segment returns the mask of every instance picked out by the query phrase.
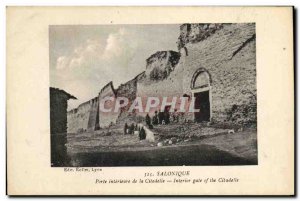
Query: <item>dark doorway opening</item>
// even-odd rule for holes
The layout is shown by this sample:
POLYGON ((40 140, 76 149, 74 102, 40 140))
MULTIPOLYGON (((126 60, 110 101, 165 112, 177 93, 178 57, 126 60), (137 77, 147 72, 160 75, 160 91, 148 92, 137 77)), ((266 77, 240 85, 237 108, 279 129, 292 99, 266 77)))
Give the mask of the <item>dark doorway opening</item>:
POLYGON ((195 101, 195 109, 200 109, 200 111, 199 112, 195 112, 195 121, 197 122, 210 121, 210 104, 209 95, 209 91, 206 91, 202 92, 194 93, 195 101))

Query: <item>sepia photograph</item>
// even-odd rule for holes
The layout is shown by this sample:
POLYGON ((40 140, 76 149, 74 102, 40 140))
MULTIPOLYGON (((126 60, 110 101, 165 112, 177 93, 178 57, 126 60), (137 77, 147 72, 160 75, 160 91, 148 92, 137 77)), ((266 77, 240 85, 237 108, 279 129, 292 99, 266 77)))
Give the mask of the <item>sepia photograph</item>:
POLYGON ((51 167, 102 167, 135 166, 225 166, 258 165, 257 115, 256 60, 256 23, 183 23, 181 24, 147 24, 79 25, 49 25, 50 111, 51 155, 51 167))
POLYGON ((6 11, 6 46, 7 96, 6 105, 7 133, 6 138, 7 152, 6 175, 7 195, 13 196, 213 196, 295 196, 295 105, 294 48, 295 34, 293 17, 295 13, 293 6, 236 6, 232 7, 222 6, 74 6, 7 6, 6 11))

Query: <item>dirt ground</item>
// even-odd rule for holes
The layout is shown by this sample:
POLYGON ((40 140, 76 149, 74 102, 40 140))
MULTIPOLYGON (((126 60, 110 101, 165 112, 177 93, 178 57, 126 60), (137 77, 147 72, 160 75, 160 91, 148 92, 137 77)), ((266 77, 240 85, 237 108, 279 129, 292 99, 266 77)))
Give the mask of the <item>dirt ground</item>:
POLYGON ((226 151, 233 154, 241 157, 246 158, 257 163, 257 133, 255 129, 250 129, 232 134, 221 135, 214 137, 201 140, 202 145, 203 144, 212 145, 221 150, 226 151))
MULTIPOLYGON (((199 124, 171 124, 169 125, 159 125, 154 127, 153 131, 155 134, 155 142, 150 142, 146 140, 139 140, 138 135, 124 135, 122 127, 115 127, 108 130, 103 129, 96 132, 91 132, 72 134, 68 134, 68 141, 67 146, 69 155, 84 155, 88 158, 86 154, 97 153, 128 152, 141 152, 150 151, 154 153, 158 151, 164 152, 174 148, 174 151, 189 149, 186 147, 193 146, 202 145, 202 148, 196 148, 199 149, 209 150, 214 152, 219 151, 225 152, 232 157, 237 157, 249 161, 254 164, 257 164, 257 134, 256 129, 246 129, 234 132, 235 133, 228 133, 229 129, 217 128, 210 126, 206 126, 199 124), (203 146, 209 146, 209 149, 203 148, 203 146), (159 142, 163 146, 157 146, 159 142)), ((197 161, 202 165, 204 161, 197 161)))
POLYGON ((217 165, 256 165, 257 163, 248 159, 240 157, 218 149, 214 146, 203 144, 191 144, 187 146, 169 146, 145 150, 129 151, 96 152, 90 153, 78 153, 71 156, 71 166, 89 167, 98 166, 96 167, 133 166, 182 166, 217 165))

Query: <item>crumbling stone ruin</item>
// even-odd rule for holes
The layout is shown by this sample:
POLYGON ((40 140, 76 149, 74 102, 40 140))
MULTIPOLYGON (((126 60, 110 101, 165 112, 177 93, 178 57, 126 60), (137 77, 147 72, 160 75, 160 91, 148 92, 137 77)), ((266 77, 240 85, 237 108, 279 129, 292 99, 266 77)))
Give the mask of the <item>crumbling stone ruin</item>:
POLYGON ((180 26, 180 35, 177 42, 179 52, 171 51, 159 51, 150 56, 146 61, 146 66, 145 71, 126 83, 122 84, 118 88, 114 88, 112 81, 103 87, 97 97, 68 112, 68 133, 104 128, 134 114, 127 113, 128 107, 123 108, 119 113, 111 114, 102 114, 99 108, 99 101, 106 96, 121 97, 127 97, 131 102, 137 97, 148 97, 153 96, 160 97, 164 96, 173 97, 196 97, 195 106, 203 112, 193 113, 187 112, 183 114, 184 121, 222 123, 247 126, 256 124, 256 107, 257 103, 256 92, 256 44, 255 23, 221 24, 211 23, 213 24, 184 24, 180 26))
POLYGON ((178 62, 180 58, 180 53, 173 51, 159 51, 149 57, 146 61, 146 72, 145 70, 146 76, 147 76, 152 80, 156 81, 166 79, 174 69, 178 62))
POLYGON ((218 30, 222 28, 223 28, 223 24, 211 23, 213 24, 184 24, 180 26, 180 35, 177 42, 178 47, 178 51, 179 50, 184 47, 185 47, 186 44, 190 43, 194 43, 199 42, 205 39, 216 32, 218 30))

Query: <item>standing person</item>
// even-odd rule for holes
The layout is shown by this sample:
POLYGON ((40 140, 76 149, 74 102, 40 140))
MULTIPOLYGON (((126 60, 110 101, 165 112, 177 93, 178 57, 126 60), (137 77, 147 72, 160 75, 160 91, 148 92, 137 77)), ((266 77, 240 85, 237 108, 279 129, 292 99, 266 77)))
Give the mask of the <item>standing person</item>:
POLYGON ((139 133, 139 140, 142 140, 142 133, 140 128, 139 133))
POLYGON ((158 123, 158 116, 157 111, 155 111, 155 115, 153 116, 152 121, 153 125, 157 125, 158 123))
POLYGON ((124 135, 128 134, 127 133, 128 127, 127 123, 125 123, 124 130, 124 135))
POLYGON ((147 126, 151 125, 151 119, 148 113, 147 114, 145 118, 145 119, 147 126))
POLYGON ((140 140, 144 140, 146 138, 146 134, 144 129, 142 126, 140 133, 139 134, 140 140))
POLYGON ((173 122, 179 123, 178 122, 178 116, 177 109, 175 109, 172 115, 172 118, 173 122))
POLYGON ((160 111, 158 114, 158 123, 161 124, 163 123, 164 119, 164 113, 160 111))
POLYGON ((134 134, 134 131, 135 127, 133 122, 130 127, 130 134, 134 134))
POLYGON ((170 115, 168 111, 167 110, 164 114, 164 118, 165 124, 169 124, 170 122, 170 115))

